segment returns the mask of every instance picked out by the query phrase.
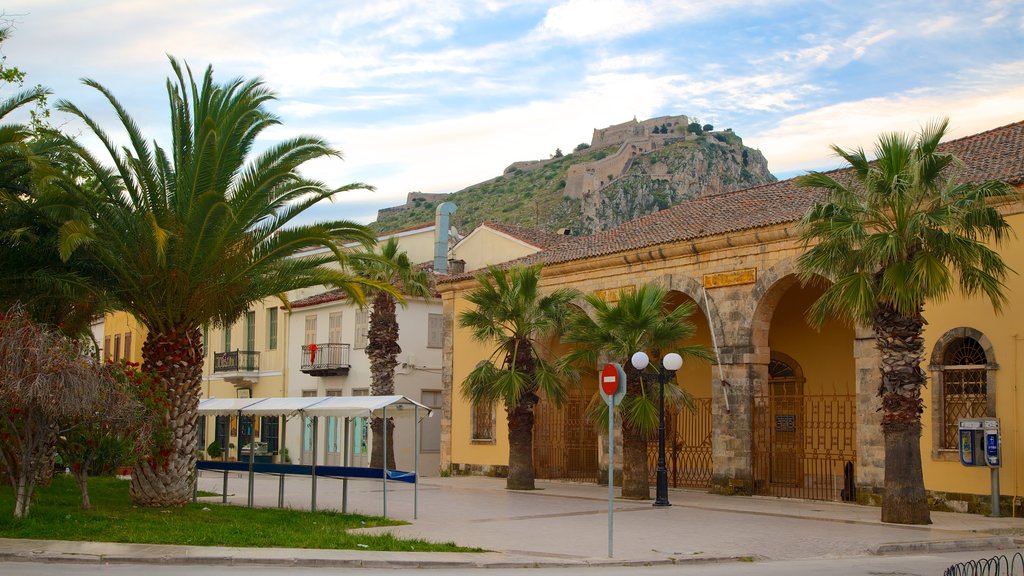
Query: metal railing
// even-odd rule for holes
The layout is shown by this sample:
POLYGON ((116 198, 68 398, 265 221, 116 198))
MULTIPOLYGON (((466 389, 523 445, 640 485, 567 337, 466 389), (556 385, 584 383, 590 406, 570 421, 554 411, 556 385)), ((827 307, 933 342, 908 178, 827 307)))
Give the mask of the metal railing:
MULTIPOLYGON (((320 343, 303 345, 301 351, 301 357, 300 370, 314 375, 321 373, 346 373, 350 366, 350 344, 344 343, 320 343)), ((322 375, 335 375, 333 374, 318 374, 322 375)))
POLYGON ((783 497, 822 500, 852 500, 855 496, 852 489, 853 465, 856 460, 856 396, 852 394, 774 394, 767 393, 754 395, 753 426, 753 473, 756 493, 783 497))
POLYGON ((944 576, 1024 576, 1024 556, 1018 552, 1009 558, 1005 555, 996 556, 986 559, 965 562, 952 565, 944 571, 944 576))
POLYGON ((222 352, 214 354, 214 372, 259 372, 259 359, 260 353, 257 351, 245 351, 238 350, 230 352, 222 352))
POLYGON ((534 442, 534 463, 536 479, 559 479, 583 482, 596 482, 598 476, 599 456, 597 427, 587 418, 587 405, 590 398, 581 394, 573 394, 559 408, 543 398, 535 409, 534 442))
MULTIPOLYGON (((670 487, 703 488, 710 487, 713 475, 711 398, 694 398, 694 413, 684 408, 674 414, 666 413, 666 462, 670 487)), ((658 454, 658 443, 656 439, 648 442, 648 464, 649 480, 652 486, 655 482, 658 454)))

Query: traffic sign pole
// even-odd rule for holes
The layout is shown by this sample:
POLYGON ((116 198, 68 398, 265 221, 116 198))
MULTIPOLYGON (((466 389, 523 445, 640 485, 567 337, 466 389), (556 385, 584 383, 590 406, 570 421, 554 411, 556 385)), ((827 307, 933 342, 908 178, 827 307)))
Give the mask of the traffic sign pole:
POLYGON ((608 363, 603 368, 599 376, 599 390, 602 397, 608 405, 609 412, 608 417, 608 506, 608 557, 613 558, 613 517, 614 495, 614 410, 616 405, 621 402, 626 390, 626 376, 620 364, 616 363, 608 363))

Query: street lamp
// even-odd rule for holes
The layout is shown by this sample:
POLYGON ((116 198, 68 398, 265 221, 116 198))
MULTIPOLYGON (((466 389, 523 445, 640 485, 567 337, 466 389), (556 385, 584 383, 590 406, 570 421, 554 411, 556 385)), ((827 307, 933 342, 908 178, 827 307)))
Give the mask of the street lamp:
MULTIPOLYGON (((676 353, 670 353, 663 356, 662 365, 658 367, 659 394, 659 436, 658 459, 656 474, 656 497, 653 506, 672 506, 668 499, 668 494, 665 437, 665 420, 664 389, 670 375, 674 375, 676 371, 680 369, 683 363, 682 357, 676 353)), ((642 372, 648 365, 650 360, 645 352, 640 351, 633 354, 631 358, 631 366, 642 372)))

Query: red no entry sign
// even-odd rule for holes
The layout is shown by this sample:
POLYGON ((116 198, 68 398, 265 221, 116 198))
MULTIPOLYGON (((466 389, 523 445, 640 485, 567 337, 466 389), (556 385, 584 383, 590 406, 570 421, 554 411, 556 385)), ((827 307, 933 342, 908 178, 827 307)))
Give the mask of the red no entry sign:
POLYGON ((625 373, 619 364, 615 363, 608 363, 601 369, 599 387, 602 396, 608 404, 613 406, 620 402, 625 393, 626 385, 625 373))

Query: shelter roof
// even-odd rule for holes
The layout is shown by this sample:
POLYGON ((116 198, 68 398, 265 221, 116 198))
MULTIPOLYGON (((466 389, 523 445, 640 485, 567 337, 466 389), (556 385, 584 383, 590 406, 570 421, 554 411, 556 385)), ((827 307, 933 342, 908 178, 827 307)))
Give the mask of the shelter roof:
POLYGON ((392 406, 399 408, 408 406, 422 408, 428 416, 433 411, 428 407, 401 395, 388 395, 384 396, 344 396, 247 398, 211 398, 200 400, 198 413, 204 415, 291 415, 299 413, 308 416, 335 416, 340 417, 363 416, 377 412, 392 406))

